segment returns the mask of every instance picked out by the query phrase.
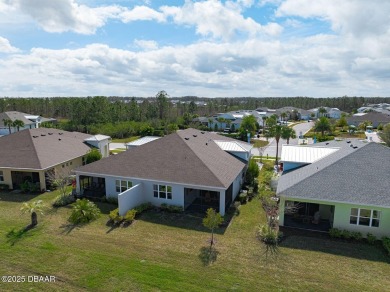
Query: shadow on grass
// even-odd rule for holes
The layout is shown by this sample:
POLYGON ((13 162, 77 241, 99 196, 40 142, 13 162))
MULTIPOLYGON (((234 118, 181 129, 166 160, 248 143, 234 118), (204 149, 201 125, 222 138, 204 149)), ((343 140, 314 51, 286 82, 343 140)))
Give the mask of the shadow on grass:
POLYGON ((313 251, 327 253, 342 256, 372 261, 390 263, 390 257, 385 252, 380 242, 373 245, 371 245, 365 242, 358 242, 350 240, 336 239, 331 239, 327 233, 316 232, 304 230, 300 230, 291 228, 281 227, 280 229, 284 235, 284 240, 279 245, 280 247, 296 249, 313 251))
POLYGON ((94 203, 98 206, 101 212, 101 214, 105 214, 107 215, 113 210, 119 207, 118 206, 118 205, 113 204, 104 202, 100 202, 96 201, 94 203))
POLYGON ((207 266, 215 262, 220 252, 215 248, 213 247, 202 247, 198 256, 200 260, 204 266, 207 266))
POLYGON ((42 194, 43 193, 23 193, 12 191, 8 191, 10 192, 0 192, 0 201, 13 202, 26 202, 31 200, 42 194))
POLYGON ((64 224, 59 227, 62 229, 61 235, 62 234, 70 234, 73 230, 77 228, 81 228, 81 227, 86 224, 74 224, 68 223, 70 224, 64 224))
POLYGON ((37 232, 39 229, 35 226, 33 226, 29 225, 25 227, 18 230, 15 230, 15 228, 11 230, 6 234, 7 242, 8 243, 12 246, 13 246, 18 242, 28 237, 30 237, 37 233, 37 232))
MULTIPOLYGON (((209 232, 209 230, 203 226, 202 222, 204 217, 206 216, 206 213, 182 212, 184 213, 171 213, 154 209, 143 213, 139 216, 138 220, 142 220, 148 222, 156 224, 160 224, 173 227, 202 232, 209 232)), ((225 220, 224 223, 220 227, 215 230, 214 234, 224 234, 232 219, 235 213, 228 213, 224 216, 225 220)))

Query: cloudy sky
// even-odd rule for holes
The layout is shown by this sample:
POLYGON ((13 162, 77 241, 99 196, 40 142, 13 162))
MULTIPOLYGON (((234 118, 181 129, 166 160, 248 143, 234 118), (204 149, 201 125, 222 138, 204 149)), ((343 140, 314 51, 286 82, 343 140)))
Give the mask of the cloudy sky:
POLYGON ((341 96, 390 96, 390 0, 239 0, 221 1, 169 0, 0 0, 0 96, 80 96, 99 95, 138 96, 142 97, 153 96, 160 90, 166 90, 170 96, 194 95, 210 97, 223 96, 309 96, 318 97, 341 96))

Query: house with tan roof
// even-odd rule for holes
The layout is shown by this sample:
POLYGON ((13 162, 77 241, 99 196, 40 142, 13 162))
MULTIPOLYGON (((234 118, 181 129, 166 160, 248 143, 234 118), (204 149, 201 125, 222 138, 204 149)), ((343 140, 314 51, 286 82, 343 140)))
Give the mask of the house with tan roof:
POLYGON ((28 114, 22 112, 14 111, 10 111, 6 112, 0 113, 0 136, 7 135, 14 132, 18 131, 15 127, 6 125, 5 126, 4 121, 9 120, 10 120, 15 123, 15 120, 19 120, 23 122, 24 126, 19 128, 19 130, 21 130, 39 128, 39 125, 43 122, 52 122, 56 120, 54 119, 50 119, 42 117, 38 115, 34 115, 28 114))
POLYGON ((93 163, 80 167, 75 170, 77 182, 77 190, 80 196, 98 195, 118 198, 119 211, 122 215, 128 210, 143 203, 150 202, 154 205, 158 206, 164 203, 179 206, 186 210, 197 210, 202 211, 211 207, 224 214, 226 209, 239 193, 243 181, 247 163, 250 157, 251 146, 249 144, 216 134, 192 129, 188 129, 174 133, 132 149, 93 163))
POLYGON ((56 173, 68 173, 75 168, 84 164, 86 155, 92 148, 98 148, 104 158, 108 156, 108 145, 110 137, 101 135, 91 136, 92 135, 76 132, 70 132, 49 128, 35 128, 21 131, 8 135, 0 137, 0 184, 7 185, 9 189, 15 189, 19 188, 21 184, 27 181, 36 185, 38 190, 45 191, 50 184, 49 177, 56 173))

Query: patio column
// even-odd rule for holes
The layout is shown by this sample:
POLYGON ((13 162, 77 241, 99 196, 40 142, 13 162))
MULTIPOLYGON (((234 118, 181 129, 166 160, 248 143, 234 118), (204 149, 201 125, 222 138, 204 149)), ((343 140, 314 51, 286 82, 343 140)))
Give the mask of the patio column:
POLYGON ((79 174, 76 174, 76 191, 78 195, 81 195, 80 183, 80 179, 79 174))
POLYGON ((284 217, 285 203, 285 199, 281 197, 280 199, 279 206, 279 226, 284 226, 284 217))
POLYGON ((40 190, 43 191, 41 190, 46 190, 46 184, 45 171, 39 171, 38 174, 39 172, 40 186, 40 190))
POLYGON ((225 195, 226 191, 220 191, 219 206, 219 212, 223 217, 225 214, 225 195))

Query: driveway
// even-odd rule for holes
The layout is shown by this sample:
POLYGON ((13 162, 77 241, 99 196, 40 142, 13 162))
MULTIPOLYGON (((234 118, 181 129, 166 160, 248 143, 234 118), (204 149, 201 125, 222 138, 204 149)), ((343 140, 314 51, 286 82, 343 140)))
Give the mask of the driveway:
MULTIPOLYGON (((293 127, 296 133, 296 136, 303 135, 307 132, 314 126, 314 122, 304 122, 306 123, 301 123, 294 126, 293 127)), ((263 156, 267 156, 274 157, 276 156, 276 142, 274 138, 268 140, 271 142, 269 144, 265 149, 263 153, 263 156)), ((283 144, 287 144, 287 140, 281 139, 279 141, 279 156, 280 158, 281 149, 283 144)), ((294 139, 290 139, 289 144, 292 145, 298 145, 298 138, 294 139)), ((253 148, 252 150, 252 154, 258 156, 259 152, 257 148, 253 148)))
POLYGON ((114 150, 119 148, 126 149, 126 147, 125 143, 110 143, 109 146, 109 150, 114 150))

